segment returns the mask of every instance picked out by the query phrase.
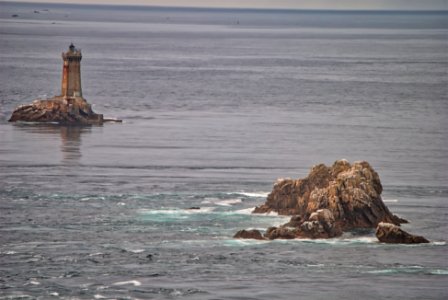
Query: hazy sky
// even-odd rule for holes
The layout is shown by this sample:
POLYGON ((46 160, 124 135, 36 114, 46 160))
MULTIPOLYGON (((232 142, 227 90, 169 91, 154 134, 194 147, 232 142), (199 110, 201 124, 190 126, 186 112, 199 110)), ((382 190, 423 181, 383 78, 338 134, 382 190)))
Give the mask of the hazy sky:
POLYGON ((257 8, 284 8, 307 9, 373 9, 412 10, 448 10, 448 0, 130 0, 126 1, 110 0, 18 0, 12 2, 35 2, 58 3, 79 3, 112 4, 121 4, 125 5, 132 4, 145 5, 168 6, 209 7, 257 8))

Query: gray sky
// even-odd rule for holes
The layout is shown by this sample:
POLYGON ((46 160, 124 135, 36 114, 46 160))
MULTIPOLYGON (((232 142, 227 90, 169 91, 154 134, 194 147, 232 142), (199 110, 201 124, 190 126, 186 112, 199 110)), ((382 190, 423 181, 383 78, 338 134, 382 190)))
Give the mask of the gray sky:
POLYGON ((272 8, 315 9, 338 9, 371 10, 377 9, 381 10, 385 9, 398 10, 448 10, 448 0, 130 0, 126 1, 110 0, 17 0, 12 2, 32 2, 63 3, 120 4, 127 5, 131 4, 144 5, 169 6, 194 7, 216 7, 239 8, 272 8))

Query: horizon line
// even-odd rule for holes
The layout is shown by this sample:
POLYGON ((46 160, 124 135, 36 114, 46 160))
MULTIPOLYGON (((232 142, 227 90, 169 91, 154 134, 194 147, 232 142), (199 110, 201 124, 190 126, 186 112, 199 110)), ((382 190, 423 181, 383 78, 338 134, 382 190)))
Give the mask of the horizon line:
POLYGON ((0 0, 0 3, 17 4, 27 4, 31 5, 35 4, 42 5, 59 5, 63 6, 66 5, 81 6, 104 7, 135 7, 148 8, 171 9, 202 10, 235 10, 258 11, 288 11, 295 12, 293 11, 301 12, 299 11, 310 12, 385 12, 408 13, 416 13, 420 12, 433 13, 448 13, 448 9, 393 9, 372 9, 368 8, 364 9, 344 8, 301 8, 295 7, 291 8, 281 7, 241 7, 207 6, 192 6, 184 5, 186 6, 172 5, 159 5, 136 3, 125 4, 119 3, 81 3, 69 0, 69 1, 63 3, 59 2, 35 1, 31 2, 26 0, 22 1, 22 0, 13 1, 7 0, 0 0))

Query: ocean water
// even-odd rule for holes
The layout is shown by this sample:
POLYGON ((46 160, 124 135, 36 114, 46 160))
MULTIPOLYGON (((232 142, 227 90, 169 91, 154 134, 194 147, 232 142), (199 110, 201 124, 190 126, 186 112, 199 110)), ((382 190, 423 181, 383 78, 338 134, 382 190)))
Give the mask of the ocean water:
POLYGON ((146 8, 0 3, 0 299, 407 299, 446 299, 448 295, 448 225, 448 13, 276 11, 146 8), (264 202, 277 177, 305 177, 313 164, 331 164, 340 158, 369 161, 379 174, 384 187, 383 198, 391 211, 411 221, 403 229, 427 237, 432 243, 421 245, 388 245, 377 242, 373 231, 350 232, 339 238, 327 240, 257 241, 232 239, 234 232, 246 228, 263 229, 286 222, 289 218, 272 215, 250 215, 251 208, 264 202), (83 93, 96 112, 125 120, 121 124, 87 127, 61 127, 53 125, 13 124, 6 122, 15 107, 37 98, 59 94, 62 67, 60 54, 72 42, 83 51, 82 70, 83 93))

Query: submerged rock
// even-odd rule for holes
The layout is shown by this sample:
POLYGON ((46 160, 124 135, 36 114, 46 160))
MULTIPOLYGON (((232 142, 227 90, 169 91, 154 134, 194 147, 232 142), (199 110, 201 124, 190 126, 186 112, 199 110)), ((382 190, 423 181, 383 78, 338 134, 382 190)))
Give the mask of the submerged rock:
POLYGON ((393 224, 381 222, 378 225, 376 229, 376 236, 380 242, 387 243, 402 243, 406 244, 425 243, 430 243, 427 239, 423 237, 410 234, 403 230, 399 227, 393 224))
POLYGON ((237 232, 234 236, 234 238, 247 239, 252 239, 263 240, 264 238, 260 231, 259 231, 255 229, 251 230, 241 230, 237 232))

